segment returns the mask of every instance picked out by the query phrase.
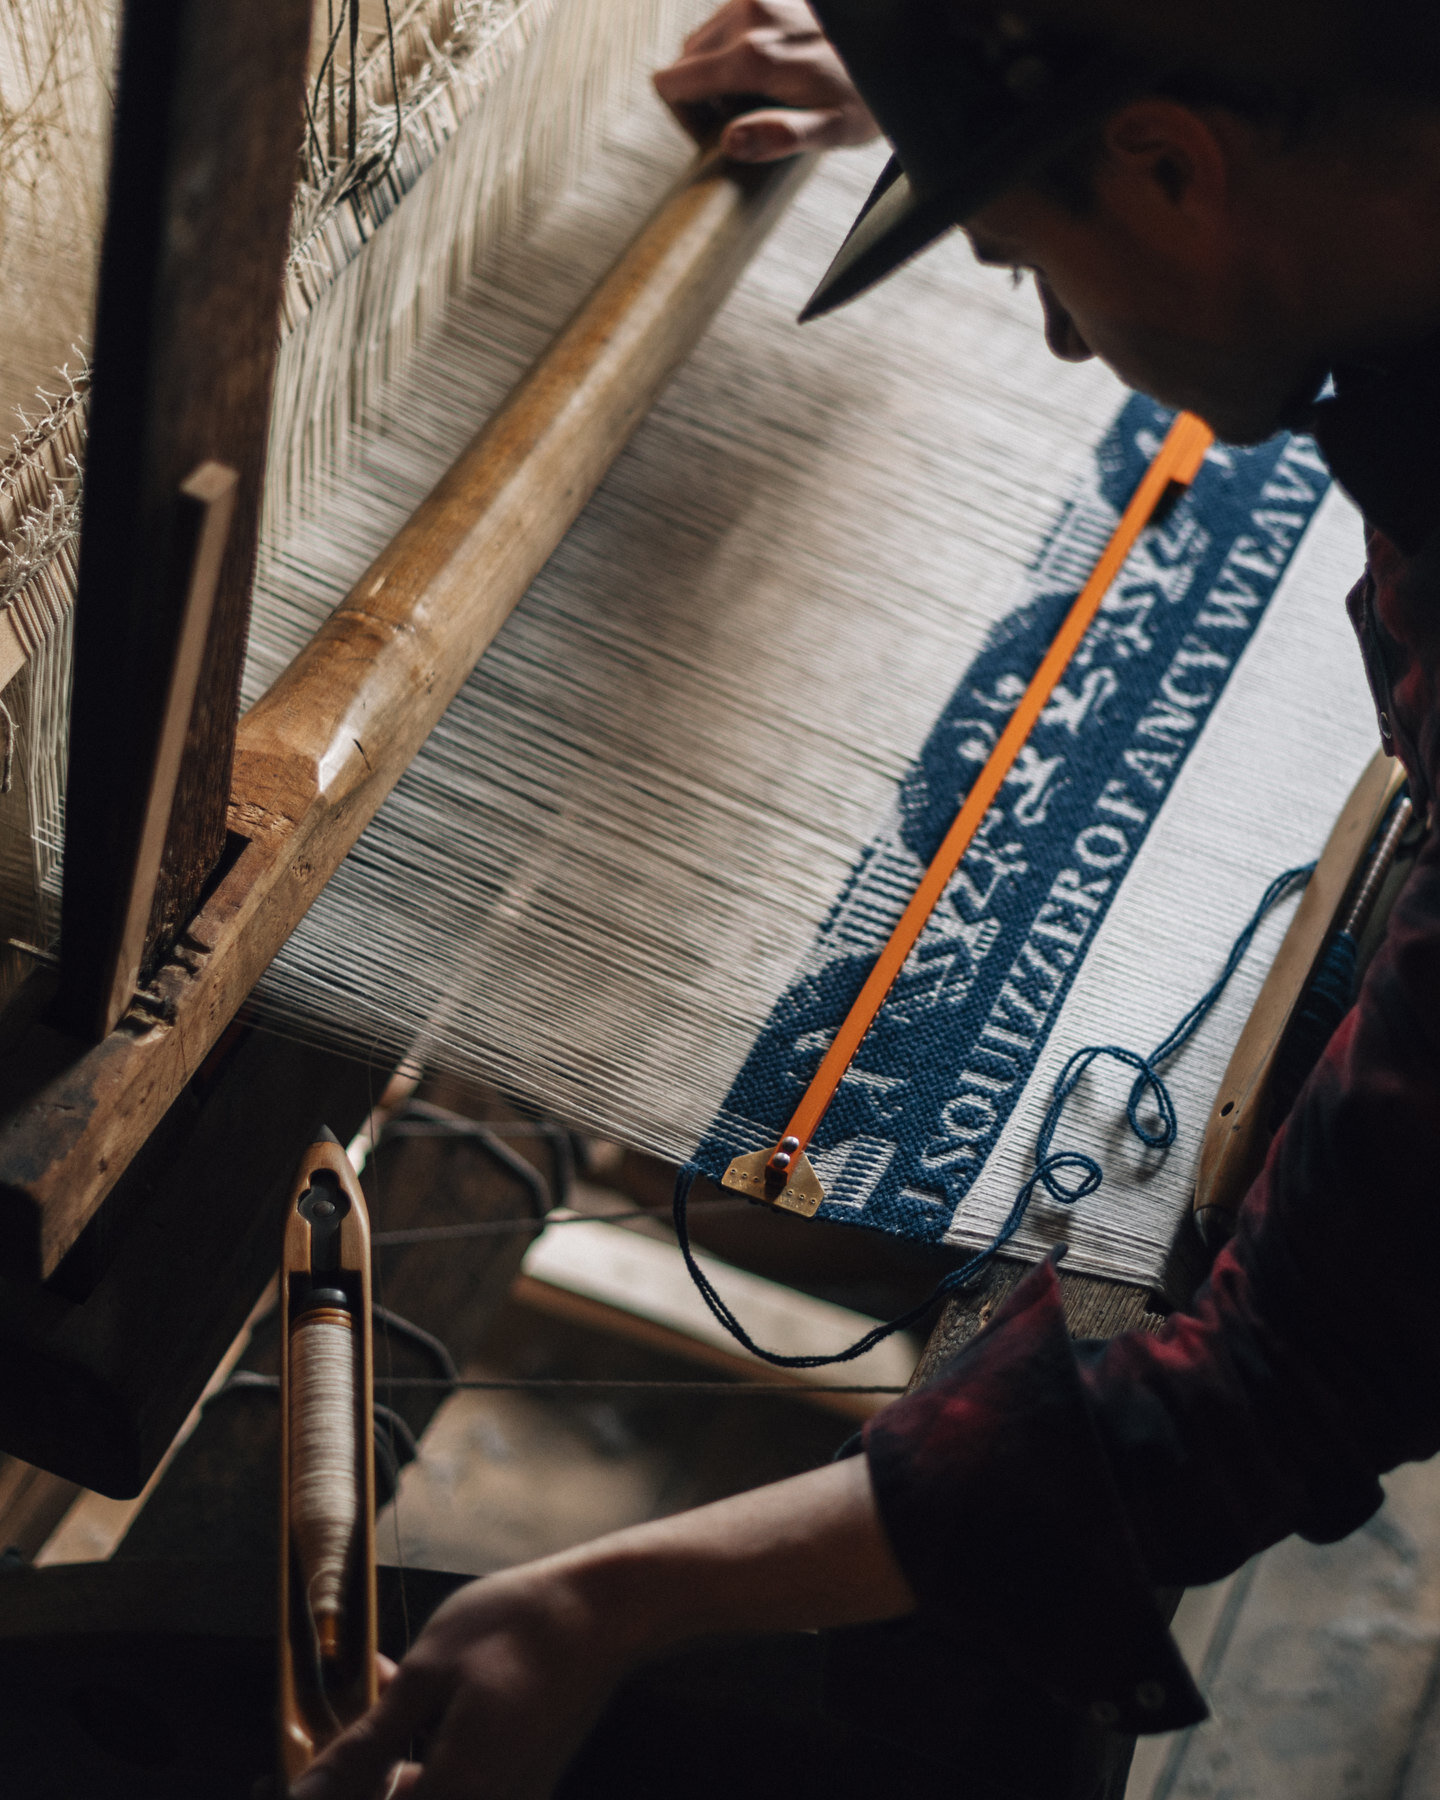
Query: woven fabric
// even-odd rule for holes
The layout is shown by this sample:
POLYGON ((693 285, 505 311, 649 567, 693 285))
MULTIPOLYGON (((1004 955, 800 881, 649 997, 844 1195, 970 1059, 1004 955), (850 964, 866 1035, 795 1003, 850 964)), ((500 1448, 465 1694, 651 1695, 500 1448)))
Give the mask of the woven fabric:
MULTIPOLYGON (((1192 488, 1138 544, 893 988, 809 1151, 828 1196, 821 1214, 919 1238, 984 1242, 993 1208, 964 1206, 1027 1091, 1042 1111, 1052 1083, 1031 1081, 1078 973, 1248 648, 1331 484, 1313 441, 1285 436, 1253 450, 1217 449, 1192 488)), ((795 981, 785 990, 696 1157, 716 1177, 734 1154, 773 1143, 856 993, 1163 435, 1170 416, 1140 397, 1130 400, 1096 453, 1094 474, 1067 506, 1039 554, 1022 598, 960 681, 898 793, 892 816, 867 847, 795 981)), ((1109 1036, 1074 1039, 1090 1002, 1078 1006, 1066 1042, 1115 1041, 1145 1052, 1164 1034, 1142 1007, 1126 1018, 1126 993, 1155 988, 1155 958, 1174 1018, 1208 985, 1210 946, 1167 956, 1140 919, 1127 932, 1132 971, 1110 979, 1119 1002, 1109 1036)), ((1217 895, 1203 881, 1205 842, 1190 845, 1198 882, 1171 890, 1171 913, 1197 923, 1215 913, 1217 895)), ((1311 796, 1299 798, 1300 832, 1272 841, 1272 871, 1317 852, 1311 796)), ((1350 734, 1365 742, 1364 702, 1339 670, 1350 734)), ((1260 654, 1249 685, 1269 690, 1272 659, 1260 654)), ((1017 1184, 1026 1170, 1012 1153, 1006 1168, 1017 1184)), ((1243 907, 1259 897, 1241 886, 1232 897, 1243 907)), ((1305 583, 1295 597, 1307 612, 1312 598, 1305 583)), ((1326 633, 1325 660, 1336 669, 1335 647, 1326 633)), ((1341 788, 1356 765, 1340 757, 1341 788)), ((1175 804, 1182 834, 1189 796, 1175 804)), ((1174 1223, 1164 1207, 1157 1239, 1174 1223)))
MULTIPOLYGON (((828 160, 779 228, 263 983, 257 1004, 282 1030, 484 1077, 584 1128, 712 1169, 774 1137, 1065 603, 1083 581, 1166 422, 1099 367, 1064 368, 1047 355, 1033 298, 950 243, 832 319, 798 330, 793 317, 874 175, 869 154, 828 160)), ((985 1242, 1023 1180, 1058 1047, 1106 1040, 1148 1050, 1208 983, 1272 874, 1314 855, 1374 742, 1374 723, 1340 598, 1361 563, 1358 526, 1304 442, 1212 454, 1192 496, 1144 539, 927 939, 820 1142, 832 1216, 922 1238, 985 1242), (964 1073, 977 1040, 1027 942, 1047 967, 1023 965, 1020 1059, 964 1073)), ((511 251, 489 260, 407 364, 322 511, 266 548, 248 690, 256 693, 354 581, 607 262, 685 154, 640 97, 584 180, 511 251)), ((1117 1145, 1124 1089, 1101 1071, 1077 1093, 1062 1136, 1100 1155, 1114 1177, 1071 1218, 1037 1205, 1020 1243, 1027 1254, 1066 1234, 1076 1266, 1156 1281, 1188 1190, 1198 1127, 1283 918, 1274 918, 1233 992, 1173 1069, 1182 1140, 1158 1165, 1117 1145)))

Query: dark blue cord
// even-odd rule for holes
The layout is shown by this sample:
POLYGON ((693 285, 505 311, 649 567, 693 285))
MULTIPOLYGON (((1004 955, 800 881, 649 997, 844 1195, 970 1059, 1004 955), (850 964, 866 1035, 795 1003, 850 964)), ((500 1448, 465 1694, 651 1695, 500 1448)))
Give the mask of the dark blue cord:
POLYGON ((939 1301, 965 1284, 994 1259, 1019 1230, 1034 1194, 1041 1185, 1056 1203, 1069 1206, 1099 1189, 1105 1176, 1101 1164, 1086 1152, 1050 1149, 1065 1106, 1092 1062, 1108 1057, 1137 1071, 1127 1099, 1127 1118, 1133 1134, 1147 1147, 1164 1150, 1174 1143, 1178 1126, 1174 1100, 1159 1069, 1189 1041, 1219 1000, 1248 951, 1259 926, 1275 905, 1310 878, 1314 863, 1286 871, 1271 882, 1250 919, 1233 944, 1218 978, 1147 1057, 1114 1044, 1085 1047, 1071 1056, 1059 1074, 1037 1138, 1034 1167, 992 1241, 939 1281, 929 1296, 897 1317, 876 1325, 846 1349, 833 1355, 787 1355, 769 1351, 755 1343, 698 1263, 690 1244, 687 1216, 689 1194, 700 1169, 693 1162, 682 1167, 677 1178, 673 1204, 674 1228, 688 1271, 714 1317, 746 1349, 772 1366, 807 1369, 849 1362, 863 1355, 890 1335, 918 1321, 939 1301), (1148 1092, 1158 1117, 1153 1124, 1141 1119, 1140 1108, 1148 1092), (1068 1183, 1060 1178, 1069 1172, 1075 1178, 1068 1183))
POLYGON ((1288 1114, 1306 1079, 1318 1062, 1338 1026, 1354 1002, 1358 976, 1358 945, 1350 932, 1341 929, 1332 940, 1313 975, 1278 1051, 1271 1086, 1271 1113, 1276 1120, 1288 1114))

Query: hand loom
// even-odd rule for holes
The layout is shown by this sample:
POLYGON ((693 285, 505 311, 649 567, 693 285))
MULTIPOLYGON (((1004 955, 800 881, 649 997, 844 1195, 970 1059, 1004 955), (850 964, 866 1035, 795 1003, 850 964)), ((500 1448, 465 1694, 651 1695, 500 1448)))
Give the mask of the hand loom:
MULTIPOLYGON (((291 325, 278 377, 283 397, 306 388, 306 426, 271 463, 282 489, 364 396, 365 358, 382 361, 444 291, 448 264, 462 263, 485 225, 556 174, 617 65, 632 75, 656 15, 636 6, 626 23, 582 5, 409 9, 361 69, 352 32, 345 155, 314 141, 336 44, 328 42, 304 114, 310 178, 290 215, 309 9, 296 6, 257 35, 241 11, 136 3, 125 11, 117 128, 97 333, 101 381, 92 402, 79 384, 15 447, 9 489, 42 496, 17 522, 11 578, 54 599, 72 570, 77 487, 62 446, 91 412, 68 791, 69 834, 60 970, 25 981, 10 1013, 7 1195, 12 1269, 24 1279, 54 1275, 105 1196, 208 1053, 287 928, 353 836, 718 301, 803 167, 733 176, 710 161, 682 183, 382 568, 240 741, 230 837, 224 836, 234 692, 254 550, 275 303, 291 325), (322 362, 326 328, 358 352, 340 380, 322 362), (400 91, 397 31, 417 38, 409 91, 400 91), (407 184, 422 188, 414 218, 390 220, 407 184), (481 98, 494 143, 476 142, 481 98), (556 105, 557 69, 574 104, 556 105), (292 274, 279 293, 287 233, 292 274)), ((105 18, 33 8, 16 23, 14 49, 31 50, 27 32, 67 47, 82 23, 103 41, 105 18)), ((36 744, 34 705, 24 715, 28 807, 63 770, 65 744, 36 744)), ((45 835, 28 815, 31 937, 46 931, 45 835)), ((57 59, 19 63, 35 87, 16 124, 72 97, 43 91, 57 59)), ((105 78, 103 50, 90 70, 89 100, 105 78)))
MULTIPOLYGON (((774 1146, 823 1047, 893 926, 963 794, 1047 646, 1059 610, 1085 582, 1169 423, 1135 402, 1107 438, 1121 395, 1105 372, 1050 364, 1025 297, 954 250, 916 265, 885 296, 800 332, 785 323, 867 175, 863 162, 832 158, 806 188, 688 365, 260 985, 256 1004, 281 1029, 500 1080, 570 1119, 683 1162, 696 1151, 717 1180, 736 1155, 774 1146), (425 954, 394 958, 403 920, 424 920, 425 954), (776 706, 751 702, 759 642, 776 706), (744 425, 716 438, 716 394, 744 425), (989 674, 962 695, 966 665, 989 674)), ((1353 578, 1359 533, 1312 449, 1210 456, 1195 496, 1143 539, 1100 612, 1106 647, 1069 677, 1001 792, 1016 844, 1046 830, 1078 794, 1072 747, 1121 719, 1130 672, 1153 655, 1135 753, 1147 769, 1191 758, 1118 893, 1114 859, 1092 873, 1118 910, 1087 946, 1057 1031, 1099 1012, 1075 1043, 1157 1041, 1222 965, 1231 940, 1277 868, 1313 858, 1375 737, 1337 592, 1353 578), (1148 608, 1166 627, 1157 649, 1120 662, 1148 608), (1202 612, 1205 649, 1184 643, 1202 612)), ((870 1065, 868 1044, 827 1144, 824 1216, 970 1245, 988 1241, 1026 1174, 1038 1113, 1023 1099, 960 1208, 939 1182, 898 1175, 896 1100, 917 1085, 910 1069, 870 1065)), ((1024 1247, 1032 1255, 1063 1228, 1075 1266, 1153 1285, 1189 1199, 1199 1132, 1279 922, 1173 1076, 1189 1136, 1159 1170, 1122 1152, 1113 1187, 1062 1225, 1041 1211, 1024 1247)), ((256 605, 282 642, 298 641, 441 453, 416 438, 397 399, 323 525, 299 532, 262 567, 256 605)), ((534 244, 493 266, 466 320, 415 359, 433 430, 451 429, 443 386, 480 330, 490 340, 572 261, 593 256, 588 222, 635 179, 634 133, 558 208, 534 244)), ((1010 926, 959 886, 916 946, 917 970, 879 1015, 912 1036, 922 987, 958 997, 977 950, 1003 968, 1010 926)), ((1117 738, 1113 773, 1138 791, 1090 797, 1150 820, 1156 804, 1117 738)), ((1108 1083, 1075 1129, 1108 1144, 1125 1098, 1108 1083)), ((1120 844, 1134 819, 1100 810, 1094 822, 1120 844)), ((1038 1099, 1055 1064, 1047 1048, 1026 1089, 1038 1099)), ((979 893, 1005 861, 992 855, 970 874, 979 893)), ((942 1045, 931 1056, 939 1076, 966 1064, 942 1045)), ((248 678, 258 691, 274 664, 257 653, 248 678)))
MULTIPOLYGON (((702 162, 605 276, 626 231, 674 179, 680 147, 651 106, 607 102, 680 32, 667 11, 531 5, 408 10, 372 33, 342 58, 311 48, 308 115, 287 126, 309 161, 297 204, 272 194, 268 278, 282 322, 251 638, 229 818, 189 796, 224 794, 226 673, 174 653, 207 603, 236 670, 260 494, 253 417, 231 446, 174 442, 135 471, 165 524, 147 553, 166 607, 130 680, 113 679, 130 637, 86 653, 82 589, 60 979, 22 947, 0 1060, 0 1244, 19 1283, 66 1276, 114 1205, 105 1195, 194 1080, 257 978, 260 1014, 297 1038, 486 1075, 577 1122, 680 1159, 709 1144, 716 1167, 775 1143, 789 1113, 746 1113, 745 1073, 769 1044, 783 1073, 817 1054, 814 1025, 785 1037, 790 997, 881 946, 924 869, 909 839, 933 741, 952 759, 950 813, 1019 693, 996 658, 1089 574, 1160 437, 1152 409, 1122 413, 1109 375, 1049 364, 1027 298, 943 251, 835 321, 796 334, 788 325, 866 183, 864 158, 827 164, 545 572, 536 575, 671 369, 684 357, 803 170, 739 176, 702 162), (187 678, 210 709, 169 775, 163 725, 184 713, 187 678), (495 407, 596 278, 601 284, 504 410, 495 407), (86 736, 96 833, 74 837, 86 736), (185 856, 171 824, 151 896, 155 817, 187 820, 185 856), (954 684, 984 665, 995 684, 973 705, 954 684), (235 471, 233 520, 217 520, 224 482, 235 471)), ((1200 987, 1285 846, 1313 855, 1373 728, 1337 633, 1320 631, 1297 701, 1290 673, 1296 604, 1345 569, 1350 526, 1300 448, 1211 459, 1206 493, 1258 474, 1218 575, 1203 560, 1218 528, 1191 506, 1143 540, 1100 609, 1104 643, 1133 648, 1202 581, 1244 626, 1225 693, 1177 636, 1168 728, 1196 743, 1076 971, 1027 1083, 959 1209, 912 1182, 906 1217, 878 1210, 886 1096, 905 1082, 862 1061, 839 1090, 841 1136, 824 1147, 828 1215, 962 1242, 985 1241, 1023 1165, 1032 1101, 1064 1046, 1112 1002, 1126 1034, 1171 1022, 1180 982, 1200 987), (1256 717, 1279 737, 1273 792, 1305 796, 1252 828, 1209 816, 1256 764, 1256 717), (1311 782, 1317 728, 1333 737, 1335 769, 1311 782), (1236 600, 1247 556, 1265 572, 1236 600), (1137 954, 1156 977, 1135 997, 1137 954), (883 1125, 851 1124, 862 1100, 883 1125)), ((73 468, 89 380, 77 368, 2 475, 13 636, 30 653, 6 693, 16 771, 0 828, 12 940, 52 952, 75 511, 73 468)), ((1105 1210, 1066 1225, 1081 1267, 1158 1281, 1186 1174, 1125 1167, 1105 1210)), ((1118 712, 1119 677, 1102 657, 1062 680, 1001 789, 1000 808, 1028 834, 1074 783, 1054 739, 1118 712)), ((907 1018, 909 975, 944 951, 957 976, 1001 931, 961 911, 968 863, 918 943, 887 1012, 907 1018)), ((90 486, 125 451, 98 350, 90 486)), ((163 418, 178 376, 158 357, 136 407, 163 418)), ((111 529, 133 563, 136 505, 110 503, 111 529)), ((1251 993, 1240 984, 1213 1037, 1232 1042, 1251 993)), ((1098 1090, 1082 1125, 1110 1133, 1115 1095, 1098 1090)), ((1204 1113, 1219 1078, 1212 1047, 1193 1075, 1204 1113)), ((82 18, 33 0, 28 22, 82 18)), ((174 20, 134 3, 129 30, 174 20)))

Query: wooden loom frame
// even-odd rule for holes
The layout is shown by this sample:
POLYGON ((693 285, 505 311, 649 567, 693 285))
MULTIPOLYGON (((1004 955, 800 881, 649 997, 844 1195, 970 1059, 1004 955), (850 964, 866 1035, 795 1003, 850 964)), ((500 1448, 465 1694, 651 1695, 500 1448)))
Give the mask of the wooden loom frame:
MULTIPOLYGON (((16 1317, 31 1377, 51 1359, 54 1324, 44 1286, 66 1285, 86 1249, 93 1267, 80 1273, 79 1292, 104 1281, 106 1201, 182 1096, 211 1061, 237 1010, 408 763, 702 331, 810 166, 811 159, 742 170, 702 153, 519 386, 276 683, 240 721, 228 754, 246 625, 293 166, 297 163, 309 0, 283 0, 273 43, 245 58, 254 13, 236 0, 126 0, 116 153, 101 295, 86 531, 99 536, 105 557, 82 543, 71 815, 101 819, 103 855, 80 852, 76 882, 67 861, 61 971, 34 971, 0 1022, 0 1275, 24 1297, 7 1308, 0 1293, 0 1335, 16 1317), (194 604, 208 603, 196 545, 215 569, 217 531, 193 525, 186 536, 178 487, 202 458, 236 469, 240 500, 224 549, 225 570, 204 666, 187 685, 175 675, 194 604), (272 161, 283 165, 248 212, 245 234, 205 228, 192 175, 218 141, 223 148, 269 135, 272 161), (123 213, 138 206, 147 256, 141 280, 119 281, 113 266, 131 257, 123 213), (182 881, 147 878, 141 840, 166 816, 162 868, 189 870, 182 881), (193 100, 230 78, 231 104, 223 129, 193 100), (184 757, 167 774, 160 745, 174 748, 177 708, 189 724, 184 757), (147 699, 127 725, 125 679, 137 681, 147 699), (139 330, 146 349, 137 380, 123 347, 139 330), (222 364, 197 390, 196 361, 222 364), (228 406, 238 383, 253 397, 245 407, 228 406), (273 152, 276 134, 297 153, 288 162, 273 152), (137 916, 153 929, 137 950, 137 916), (135 964, 150 965, 137 995, 135 964)), ((145 1443, 91 1445, 117 1352, 113 1333, 80 1358, 103 1393, 76 1408, 70 1443, 31 1420, 16 1424, 0 1393, 0 1442, 108 1491, 134 1491, 164 1444, 153 1422, 145 1443)), ((172 1379, 179 1419, 203 1383, 206 1371, 172 1379)), ((213 216, 224 212, 227 191, 213 185, 204 197, 213 216)))

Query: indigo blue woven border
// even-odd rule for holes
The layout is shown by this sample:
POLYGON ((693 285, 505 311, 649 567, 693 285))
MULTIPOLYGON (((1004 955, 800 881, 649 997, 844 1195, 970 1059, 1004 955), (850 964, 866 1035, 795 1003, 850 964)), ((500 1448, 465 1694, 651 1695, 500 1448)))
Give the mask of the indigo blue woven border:
MULTIPOLYGON (((924 1240, 940 1239, 1019 1099, 1081 959, 1329 486, 1328 474, 1311 440, 1287 436, 1250 450, 1215 449, 1192 488, 1137 546, 871 1030, 809 1153, 828 1194, 821 1214, 924 1240)), ((1169 425, 1171 415, 1138 396, 1127 404, 1096 452, 1096 478, 1064 509, 1032 568, 1025 600, 997 626, 944 709, 900 789, 894 822, 867 846, 796 979, 778 1001, 695 1157, 716 1178, 736 1153, 772 1143, 788 1116, 1169 425)))

